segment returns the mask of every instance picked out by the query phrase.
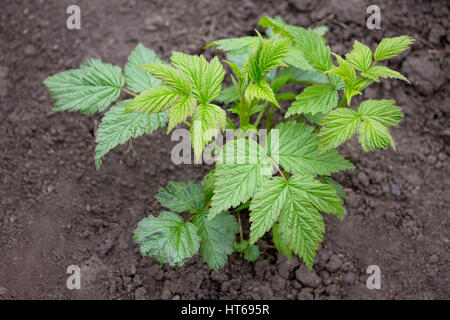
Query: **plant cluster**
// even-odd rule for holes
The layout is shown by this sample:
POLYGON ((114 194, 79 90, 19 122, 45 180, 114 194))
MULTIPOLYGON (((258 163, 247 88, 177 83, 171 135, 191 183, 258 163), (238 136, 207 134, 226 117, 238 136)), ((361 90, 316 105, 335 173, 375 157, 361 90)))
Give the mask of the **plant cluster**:
POLYGON ((173 52, 169 63, 163 61, 151 50, 139 44, 130 56, 124 72, 117 66, 90 59, 79 68, 51 76, 44 81, 55 100, 54 111, 77 111, 88 114, 105 111, 125 91, 131 98, 116 103, 104 114, 96 136, 95 163, 98 169, 105 155, 118 145, 167 125, 167 134, 179 123, 188 127, 195 158, 200 159, 207 145, 212 143, 217 166, 200 182, 170 182, 166 188, 160 188, 155 198, 167 209, 157 216, 151 215, 141 221, 135 232, 135 240, 140 246, 142 254, 173 266, 179 266, 198 252, 211 269, 220 269, 233 251, 242 252, 247 260, 255 261, 259 255, 258 240, 271 231, 274 246, 290 259, 294 253, 311 269, 325 230, 322 212, 343 217, 346 213, 343 203, 345 196, 342 186, 329 175, 355 167, 335 149, 356 134, 363 150, 370 151, 396 146, 388 128, 397 126, 404 115, 393 100, 364 100, 357 108, 351 104, 353 98, 370 85, 385 78, 407 79, 399 73, 379 63, 396 56, 408 48, 413 41, 408 35, 383 39, 373 51, 367 46, 355 40, 352 50, 344 56, 331 52, 323 37, 327 29, 323 27, 308 29, 287 24, 280 19, 263 17, 258 24, 265 29, 265 37, 256 31, 255 36, 219 40, 209 44, 226 53, 232 86, 222 89, 226 70, 217 56, 209 62, 204 56, 173 52), (238 212, 249 212, 250 230, 248 240, 244 238, 238 212), (221 147, 213 139, 224 130, 234 130, 235 136, 221 147), (298 94, 292 92, 292 82, 308 85, 298 94), (267 134, 259 137, 260 143, 255 142, 263 123, 267 134), (280 111, 285 119, 275 124, 275 113, 280 111), (235 240, 240 232, 240 241, 235 240))

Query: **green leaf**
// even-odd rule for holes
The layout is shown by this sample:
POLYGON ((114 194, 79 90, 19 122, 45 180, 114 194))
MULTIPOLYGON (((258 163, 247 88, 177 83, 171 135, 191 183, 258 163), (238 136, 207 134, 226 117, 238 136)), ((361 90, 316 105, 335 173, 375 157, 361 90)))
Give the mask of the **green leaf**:
POLYGON ((159 113, 170 108, 173 104, 180 100, 184 95, 177 90, 173 88, 166 85, 158 85, 147 90, 143 92, 134 98, 128 105, 125 112, 132 112, 134 111, 142 113, 159 113))
POLYGON ((254 49, 250 55, 244 66, 244 70, 248 73, 250 79, 256 83, 260 83, 271 69, 281 66, 286 66, 283 62, 291 45, 291 41, 285 37, 277 41, 275 38, 267 40, 260 38, 258 44, 254 49))
POLYGON ((327 184, 332 186, 336 191, 337 195, 342 199, 345 200, 346 196, 346 194, 343 188, 343 186, 336 181, 330 177, 325 176, 321 178, 323 182, 327 184))
POLYGON ((334 74, 338 76, 343 80, 345 87, 345 94, 347 105, 349 105, 352 97, 355 95, 362 93, 357 89, 356 84, 357 79, 356 72, 353 66, 348 62, 338 55, 334 54, 336 56, 339 66, 334 68, 329 71, 329 73, 334 74))
POLYGON ((250 243, 254 243, 273 227, 275 222, 277 221, 286 201, 288 189, 287 181, 281 177, 276 177, 271 180, 264 182, 256 194, 251 202, 250 209, 250 218, 251 226, 250 243))
POLYGON ((409 48, 409 47, 415 40, 409 36, 398 36, 400 37, 387 38, 383 39, 378 46, 374 54, 374 60, 377 61, 385 60, 394 57, 398 55, 409 48))
POLYGON ((362 77, 363 76, 372 80, 376 82, 379 82, 379 77, 386 78, 394 78, 399 79, 405 81, 409 83, 408 79, 398 72, 388 68, 389 67, 383 66, 374 66, 368 70, 367 71, 362 73, 362 77))
POLYGON ((317 84, 327 84, 329 83, 327 78, 326 75, 316 71, 305 70, 301 70, 297 68, 293 67, 288 67, 280 70, 279 75, 279 76, 283 76, 287 74, 291 75, 291 81, 294 82, 310 84, 312 85, 317 84))
POLYGON ((147 48, 139 43, 135 49, 132 52, 128 59, 125 69, 125 77, 128 88, 133 91, 139 93, 144 91, 150 88, 161 84, 161 81, 157 79, 148 73, 138 68, 137 66, 140 65, 156 62, 162 62, 156 54, 155 52, 147 48))
POLYGON ((258 39, 258 37, 250 36, 246 36, 248 37, 233 38, 217 40, 211 43, 204 48, 208 48, 213 46, 217 46, 217 49, 224 51, 228 51, 232 54, 240 54, 249 52, 254 44, 258 39))
POLYGON ((328 175, 342 170, 353 169, 354 167, 350 162, 345 159, 336 151, 332 150, 322 153, 318 153, 318 146, 321 139, 313 133, 314 128, 294 121, 290 121, 280 124, 269 134, 268 141, 270 148, 269 156, 277 162, 286 170, 291 173, 318 175, 328 175))
POLYGON ((354 41, 353 49, 350 53, 346 54, 346 60, 356 69, 362 72, 366 72, 371 66, 372 62, 372 52, 370 48, 356 40, 354 41))
POLYGON ((396 101, 392 100, 365 100, 360 106, 357 113, 360 115, 362 122, 358 130, 359 134, 359 141, 365 151, 373 151, 379 149, 385 149, 390 144, 395 151, 395 143, 387 128, 390 126, 398 126, 399 121, 402 119, 403 115, 400 108, 394 105, 396 101))
POLYGON ((130 100, 125 100, 116 104, 107 112, 105 114, 99 126, 96 139, 95 162, 98 170, 102 162, 101 158, 118 145, 123 144, 131 138, 137 138, 145 133, 149 134, 159 127, 163 127, 167 123, 168 117, 167 112, 144 114, 137 112, 124 113, 130 100))
POLYGON ((231 103, 236 101, 239 100, 239 93, 235 86, 230 86, 222 91, 216 99, 218 101, 227 104, 231 104, 231 103))
POLYGON ((233 241, 234 243, 236 233, 239 232, 239 226, 234 217, 227 212, 225 212, 215 216, 215 217, 209 221, 207 213, 196 215, 192 223, 198 227, 198 234, 201 238, 200 247, 200 252, 204 261, 206 262, 211 269, 218 270, 227 262, 229 253, 230 255, 233 251, 233 241))
POLYGON ((193 224, 188 222, 184 222, 182 217, 172 212, 162 211, 158 218, 151 216, 142 220, 135 231, 134 236, 135 240, 140 246, 140 251, 143 256, 148 256, 155 259, 161 264, 168 262, 171 267, 183 265, 186 259, 191 257, 198 252, 200 245, 200 238, 197 234, 199 229, 193 224))
POLYGON ((271 103, 279 108, 281 108, 278 102, 275 97, 273 90, 267 82, 263 80, 262 80, 258 83, 253 83, 248 86, 245 92, 245 98, 250 101, 254 99, 266 101, 271 103))
POLYGON ((189 55, 179 52, 173 52, 171 59, 172 65, 176 66, 186 74, 192 81, 194 89, 194 95, 196 99, 203 103, 209 103, 218 97, 222 89, 222 82, 224 78, 225 72, 222 65, 216 57, 209 62, 205 58, 204 56, 199 56, 189 55))
POLYGON ((212 207, 209 213, 210 219, 231 207, 235 207, 253 197, 260 185, 272 176, 272 164, 264 149, 253 140, 240 138, 226 143, 218 157, 215 172, 215 180, 214 195, 212 199, 212 207))
POLYGON ((226 112, 218 106, 213 104, 201 104, 196 110, 192 117, 190 131, 191 141, 196 159, 199 160, 201 157, 203 149, 212 139, 218 135, 219 131, 225 128, 226 122, 226 112))
POLYGON ((256 245, 249 245, 244 252, 244 257, 247 261, 251 261, 252 262, 257 261, 260 255, 260 251, 258 246, 256 245))
POLYGON ((183 96, 173 104, 170 109, 169 118, 169 123, 167 133, 168 133, 178 124, 185 120, 194 113, 197 107, 197 103, 196 99, 192 96, 183 96))
POLYGON ((44 83, 50 91, 56 101, 53 111, 61 111, 65 110, 72 111, 79 111, 85 114, 92 114, 98 111, 102 111, 108 107, 111 103, 119 97, 120 93, 120 88, 124 86, 125 80, 119 67, 104 63, 96 59, 90 59, 83 64, 80 69, 71 70, 54 75, 47 78, 44 83))
POLYGON ((319 146, 319 150, 322 152, 335 148, 348 139, 355 135, 361 120, 357 112, 352 109, 346 108, 337 108, 323 118, 321 122, 322 127, 319 133, 321 140, 319 146))
POLYGON ((208 203, 211 199, 213 195, 214 191, 215 177, 215 170, 211 170, 208 174, 205 175, 202 181, 202 185, 204 190, 205 196, 205 202, 208 203))
POLYGON ((294 114, 298 114, 309 113, 313 115, 317 113, 322 113, 326 114, 336 107, 338 103, 338 98, 339 98, 337 90, 329 86, 325 85, 315 85, 305 88, 301 94, 296 97, 296 101, 292 103, 292 106, 288 110, 285 116, 286 118, 294 114))
POLYGON ((240 242, 234 241, 233 246, 234 249, 238 252, 245 252, 249 244, 247 240, 243 240, 243 241, 239 243, 240 242))
POLYGON ((167 188, 159 188, 156 198, 161 204, 163 206, 177 213, 187 212, 194 213, 200 213, 204 211, 205 203, 205 196, 203 188, 200 184, 197 184, 192 181, 188 181, 183 183, 169 182, 167 188))
POLYGON ((288 247, 286 243, 285 243, 281 240, 281 236, 279 230, 279 224, 275 223, 272 230, 273 236, 273 242, 277 250, 283 254, 285 256, 286 256, 290 263, 291 261, 292 263, 292 250, 288 247))
POLYGON ((314 70, 310 63, 308 62, 304 56, 303 49, 297 46, 291 46, 287 52, 287 56, 284 61, 285 63, 301 70, 307 70, 312 71, 314 70))
POLYGON ((323 72, 330 70, 333 66, 332 63, 329 46, 326 45, 321 36, 310 30, 308 30, 298 27, 294 28, 289 28, 289 29, 294 40, 303 52, 303 56, 316 71, 323 72))
POLYGON ((188 96, 192 93, 192 84, 187 75, 183 72, 171 66, 165 64, 159 63, 150 63, 148 64, 140 65, 139 68, 150 73, 150 74, 159 79, 165 82, 164 83, 173 88, 188 96))

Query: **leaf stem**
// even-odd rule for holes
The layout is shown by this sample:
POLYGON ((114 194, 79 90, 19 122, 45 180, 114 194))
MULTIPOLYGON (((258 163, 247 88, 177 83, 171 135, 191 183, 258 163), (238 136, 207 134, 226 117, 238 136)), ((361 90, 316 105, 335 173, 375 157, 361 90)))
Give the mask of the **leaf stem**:
POLYGON ((243 231, 241 222, 240 213, 238 212, 237 214, 239 226, 240 232, 240 240, 242 241, 240 241, 242 244, 243 240, 243 231))
POLYGON ((191 124, 185 120, 184 120, 181 122, 190 128, 191 126, 191 124))
POLYGON ((125 88, 121 88, 120 90, 134 97, 138 96, 137 95, 137 94, 125 88))

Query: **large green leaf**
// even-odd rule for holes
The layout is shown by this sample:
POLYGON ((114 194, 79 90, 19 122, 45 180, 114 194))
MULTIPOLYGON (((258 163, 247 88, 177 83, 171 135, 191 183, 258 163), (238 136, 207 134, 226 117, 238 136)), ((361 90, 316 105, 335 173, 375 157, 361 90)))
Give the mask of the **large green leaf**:
POLYGON ((128 88, 133 91, 139 93, 144 91, 154 86, 161 84, 161 81, 157 79, 147 72, 137 67, 137 66, 150 63, 157 62, 162 62, 156 54, 155 52, 147 48, 141 44, 138 44, 136 48, 132 52, 128 59, 128 62, 125 67, 125 77, 128 88))
POLYGON ((323 153, 319 153, 318 148, 320 138, 313 133, 314 128, 294 121, 289 121, 280 124, 269 134, 268 141, 270 148, 269 155, 279 163, 287 171, 293 173, 317 175, 328 175, 340 171, 355 168, 352 164, 341 156, 336 150, 330 150, 323 153))
POLYGON ((125 80, 119 67, 104 63, 96 59, 90 59, 82 65, 80 69, 71 70, 54 75, 47 78, 43 83, 47 86, 56 102, 54 106, 54 111, 61 111, 65 110, 72 111, 80 111, 81 113, 90 114, 106 109, 111 103, 119 97, 120 93, 120 88, 124 86, 125 80))
POLYGON ((212 219, 208 219, 207 213, 199 214, 194 217, 193 224, 197 226, 199 235, 201 240, 200 245, 200 251, 203 259, 211 269, 218 270, 227 262, 228 257, 233 251, 233 244, 236 234, 239 230, 239 226, 234 217, 227 212, 224 212, 217 215, 212 219))
POLYGON ((203 188, 200 184, 197 184, 192 181, 188 181, 184 183, 169 182, 167 187, 159 189, 156 198, 161 204, 163 206, 177 213, 185 212, 196 213, 200 213, 204 211, 205 203, 205 196, 203 188))
POLYGON ((209 213, 210 219, 231 207, 235 207, 253 197, 261 184, 272 176, 272 164, 264 149, 253 140, 240 138, 226 143, 218 156, 218 161, 215 171, 215 178, 214 195, 212 199, 212 207, 209 213))
POLYGON ((167 112, 144 114, 137 112, 124 113, 130 100, 125 100, 116 104, 107 112, 105 114, 98 128, 96 141, 97 143, 95 151, 95 162, 98 169, 102 162, 101 158, 118 145, 123 144, 131 138, 136 138, 146 133, 151 133, 159 127, 163 127, 167 123, 168 117, 167 112))
POLYGON ((156 259, 161 264, 168 262, 171 267, 184 265, 185 260, 198 252, 201 240, 198 234, 198 228, 192 223, 188 222, 184 222, 183 218, 177 214, 171 212, 163 211, 158 218, 150 216, 139 222, 138 227, 135 231, 134 235, 135 241, 139 244, 142 255, 156 259))
POLYGON ((288 110, 286 114, 286 118, 294 114, 301 114, 308 113, 313 115, 317 113, 321 113, 325 114, 329 112, 337 106, 339 96, 338 95, 338 91, 332 87, 325 85, 314 85, 306 88, 301 94, 296 97, 296 101, 292 103, 292 106, 288 110))

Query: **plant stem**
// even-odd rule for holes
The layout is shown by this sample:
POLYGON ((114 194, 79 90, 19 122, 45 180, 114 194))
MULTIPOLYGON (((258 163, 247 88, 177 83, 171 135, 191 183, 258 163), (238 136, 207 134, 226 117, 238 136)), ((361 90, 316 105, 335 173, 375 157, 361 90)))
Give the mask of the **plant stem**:
POLYGON ((240 213, 238 212, 237 214, 239 226, 240 232, 240 239, 241 241, 240 240, 241 244, 243 240, 243 231, 241 222, 240 213))
POLYGON ((185 120, 182 121, 183 123, 184 124, 190 128, 191 126, 191 124, 185 120))
POLYGON ((121 88, 120 90, 134 97, 138 96, 137 95, 137 94, 131 91, 129 91, 129 90, 125 88, 121 88))
POLYGON ((229 117, 227 115, 226 119, 227 123, 235 130, 236 130, 236 126, 235 125, 229 117))
POLYGON ((259 113, 256 120, 255 121, 254 125, 257 129, 266 109, 267 105, 266 105, 259 113))

